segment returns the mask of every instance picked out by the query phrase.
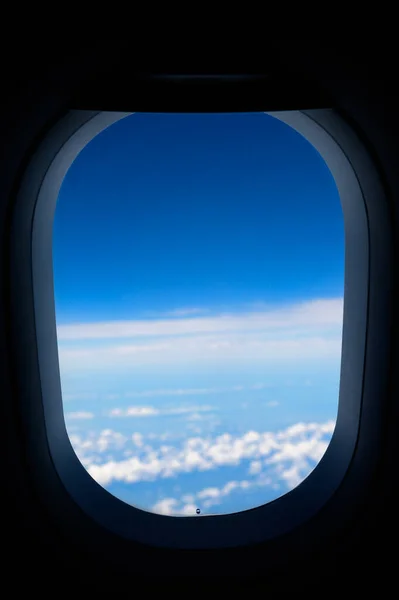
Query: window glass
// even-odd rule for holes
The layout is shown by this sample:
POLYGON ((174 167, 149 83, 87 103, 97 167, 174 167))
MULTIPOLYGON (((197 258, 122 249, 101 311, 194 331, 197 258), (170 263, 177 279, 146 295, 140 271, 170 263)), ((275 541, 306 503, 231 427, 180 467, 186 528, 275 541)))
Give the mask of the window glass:
POLYGON ((264 504, 294 488, 314 469, 326 450, 334 429, 338 403, 342 332, 344 275, 344 234, 342 210, 335 182, 323 159, 308 141, 282 121, 262 113, 220 114, 161 114, 137 113, 124 118, 98 135, 82 150, 67 173, 58 198, 53 230, 53 259, 58 343, 65 422, 73 448, 90 475, 113 495, 134 506, 156 513, 191 516, 237 512, 264 504))

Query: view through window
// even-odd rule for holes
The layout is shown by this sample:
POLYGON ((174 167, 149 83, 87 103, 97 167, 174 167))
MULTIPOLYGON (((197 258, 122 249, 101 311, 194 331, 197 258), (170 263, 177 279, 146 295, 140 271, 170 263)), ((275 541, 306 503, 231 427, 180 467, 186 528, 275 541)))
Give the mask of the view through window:
POLYGON ((57 329, 64 412, 68 433, 75 452, 91 476, 116 497, 141 509, 168 515, 201 515, 231 513, 259 506, 293 489, 313 470, 326 450, 334 429, 338 403, 343 311, 344 267, 344 234, 342 210, 336 185, 323 159, 309 142, 282 121, 262 113, 204 114, 160 114, 138 113, 125 117, 94 138, 75 159, 62 184, 54 219, 53 254, 57 329))

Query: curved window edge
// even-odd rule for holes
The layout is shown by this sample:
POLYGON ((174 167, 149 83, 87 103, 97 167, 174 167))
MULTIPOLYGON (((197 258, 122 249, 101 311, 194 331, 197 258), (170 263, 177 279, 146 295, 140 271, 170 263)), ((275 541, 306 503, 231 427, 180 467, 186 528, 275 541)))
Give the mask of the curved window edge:
POLYGON ((22 179, 13 214, 11 244, 11 297, 14 352, 20 383, 20 411, 26 428, 32 477, 39 494, 47 504, 51 504, 53 482, 61 482, 70 500, 101 527, 125 539, 160 547, 177 548, 226 548, 263 542, 291 532, 300 525, 304 525, 334 499, 340 503, 338 491, 345 490, 345 512, 355 511, 357 497, 369 480, 373 465, 372 445, 380 435, 381 411, 378 399, 388 379, 389 325, 388 310, 390 282, 391 240, 388 212, 383 189, 375 167, 365 148, 344 120, 335 111, 320 109, 312 111, 293 111, 269 114, 285 122, 303 135, 320 153, 333 175, 339 191, 344 215, 345 237, 345 287, 340 390, 337 422, 331 442, 318 465, 302 483, 290 492, 263 506, 238 513, 214 516, 188 517, 163 516, 137 509, 117 499, 93 480, 78 459, 70 443, 64 421, 59 371, 53 283, 52 228, 55 207, 62 180, 76 156, 90 140, 108 126, 131 113, 70 111, 46 137, 33 157, 22 179))

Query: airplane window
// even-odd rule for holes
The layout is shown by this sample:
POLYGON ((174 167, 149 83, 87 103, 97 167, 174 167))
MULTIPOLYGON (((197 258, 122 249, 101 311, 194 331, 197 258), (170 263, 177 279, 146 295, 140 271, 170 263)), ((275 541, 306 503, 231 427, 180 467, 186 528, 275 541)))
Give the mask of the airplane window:
POLYGON ((53 261, 58 345, 64 414, 69 437, 77 456, 92 477, 108 491, 128 504, 157 514, 187 516, 234 513, 268 503, 299 485, 319 463, 333 435, 338 406, 342 336, 344 276, 344 225, 339 194, 332 175, 322 157, 304 137, 282 121, 262 113, 196 114, 163 114, 135 113, 106 128, 80 152, 64 179, 57 202, 53 232, 53 261))

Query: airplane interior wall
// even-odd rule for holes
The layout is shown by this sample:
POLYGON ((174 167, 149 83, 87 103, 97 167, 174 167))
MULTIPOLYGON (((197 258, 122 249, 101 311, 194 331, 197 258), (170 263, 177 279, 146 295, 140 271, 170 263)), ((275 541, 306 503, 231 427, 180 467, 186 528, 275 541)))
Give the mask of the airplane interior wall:
MULTIPOLYGON (((126 591, 133 594, 137 575, 147 577, 147 586, 156 585, 157 579, 169 576, 179 564, 180 575, 200 578, 221 576, 225 583, 238 577, 245 578, 246 587, 256 586, 259 591, 317 591, 323 595, 336 586, 350 585, 367 589, 372 582, 381 586, 396 582, 396 545, 398 528, 399 484, 399 415, 398 362, 399 336, 392 345, 390 384, 384 404, 384 444, 375 448, 378 458, 378 467, 373 475, 373 485, 358 507, 356 518, 337 527, 334 537, 328 537, 317 547, 309 547, 304 537, 302 551, 287 549, 286 564, 273 564, 273 549, 284 545, 284 538, 257 547, 202 551, 169 550, 141 547, 127 542, 114 553, 113 534, 108 534, 110 554, 104 552, 104 545, 92 543, 86 545, 65 536, 39 499, 28 465, 26 438, 29 433, 24 429, 18 397, 18 384, 10 350, 10 296, 6 281, 9 267, 7 245, 12 206, 19 180, 32 152, 43 135, 68 108, 77 108, 79 100, 91 102, 90 91, 104 83, 99 74, 106 64, 114 82, 119 76, 125 80, 116 105, 128 88, 134 97, 135 76, 126 81, 126 69, 141 76, 143 70, 136 56, 129 51, 129 43, 112 43, 89 48, 75 46, 72 51, 60 48, 47 50, 32 49, 8 62, 9 49, 3 51, 0 127, 0 234, 1 238, 0 287, 0 374, 2 438, 3 442, 1 499, 3 523, 1 539, 3 561, 2 578, 15 592, 27 582, 55 595, 67 587, 77 593, 81 591, 126 591), (52 589, 55 581, 59 590, 52 589)), ((395 284, 392 290, 395 305, 399 307, 397 238, 399 198, 399 128, 397 114, 396 68, 391 48, 376 50, 319 44, 316 51, 310 42, 273 43, 268 50, 266 64, 274 64, 270 57, 277 57, 278 65, 295 64, 294 70, 316 80, 361 137, 377 164, 390 202, 392 223, 395 236, 395 284)), ((204 72, 230 70, 257 72, 262 64, 258 55, 256 62, 248 59, 244 65, 198 65, 204 72)), ((392 316, 392 329, 399 331, 398 312, 392 316)), ((119 105, 92 107, 118 110, 119 105)), ((165 66, 154 65, 151 71, 166 70, 165 66)), ((114 103, 109 89, 106 103, 114 103)), ((168 592, 168 583, 163 583, 163 592, 168 592)), ((174 65, 169 69, 179 71, 179 65, 174 65)), ((130 106, 120 106, 121 110, 130 110, 130 106)), ((142 595, 144 587, 135 592, 142 595)))

